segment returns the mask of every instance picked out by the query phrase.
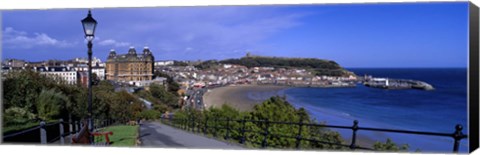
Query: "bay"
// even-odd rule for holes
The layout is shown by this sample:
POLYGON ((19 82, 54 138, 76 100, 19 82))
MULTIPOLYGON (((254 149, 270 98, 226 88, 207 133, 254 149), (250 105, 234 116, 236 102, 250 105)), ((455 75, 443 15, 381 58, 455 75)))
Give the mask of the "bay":
MULTIPOLYGON (((435 90, 431 91, 415 90, 389 90, 366 87, 360 84, 354 88, 291 88, 282 92, 287 96, 287 100, 296 107, 303 107, 316 119, 332 125, 352 125, 354 120, 359 120, 360 126, 367 127, 434 132, 453 133, 455 125, 459 124, 464 127, 463 133, 468 134, 467 117, 467 68, 355 68, 350 70, 360 76, 367 74, 376 77, 383 77, 403 79, 410 79, 424 81, 434 86, 435 90)), ((359 131, 359 133, 372 139, 384 142, 386 138, 390 138, 399 144, 409 144, 411 149, 419 149, 423 152, 451 152, 453 145, 453 139, 448 137, 440 137, 400 134, 359 131)), ((461 145, 462 152, 467 150, 467 140, 463 139, 461 145)), ((351 134, 351 131, 340 131, 344 137, 348 138, 351 134)))

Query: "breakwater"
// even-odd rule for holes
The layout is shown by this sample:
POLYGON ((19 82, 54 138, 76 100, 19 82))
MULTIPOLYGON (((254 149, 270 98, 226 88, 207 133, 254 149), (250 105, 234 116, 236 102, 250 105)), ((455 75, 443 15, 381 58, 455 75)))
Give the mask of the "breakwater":
POLYGON ((429 90, 433 90, 435 89, 432 85, 422 81, 406 79, 401 79, 381 78, 366 78, 363 80, 363 84, 368 87, 378 88, 387 89, 412 89, 429 90))

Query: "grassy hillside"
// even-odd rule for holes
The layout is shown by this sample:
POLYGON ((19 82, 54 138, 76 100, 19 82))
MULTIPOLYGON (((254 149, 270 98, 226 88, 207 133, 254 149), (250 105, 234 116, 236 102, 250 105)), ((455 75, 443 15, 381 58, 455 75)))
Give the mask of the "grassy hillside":
POLYGON ((242 65, 248 67, 265 67, 286 68, 297 68, 306 69, 311 71, 317 75, 342 76, 354 75, 353 73, 348 71, 343 68, 337 63, 335 61, 313 58, 295 58, 273 57, 265 57, 256 56, 252 57, 243 57, 239 59, 229 59, 216 62, 217 61, 207 61, 203 63, 204 67, 213 64, 217 63, 230 64, 235 64, 242 65))

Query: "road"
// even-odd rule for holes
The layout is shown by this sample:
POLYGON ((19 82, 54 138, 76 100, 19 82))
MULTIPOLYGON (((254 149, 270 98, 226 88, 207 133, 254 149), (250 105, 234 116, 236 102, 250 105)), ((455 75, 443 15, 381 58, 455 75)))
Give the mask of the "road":
POLYGON ((243 149, 240 146, 212 139, 199 135, 198 135, 174 128, 167 125, 156 122, 143 122, 140 127, 140 136, 141 146, 154 147, 160 147, 183 148, 195 148, 218 149, 243 149))
POLYGON ((144 104, 147 109, 152 109, 152 103, 144 99, 139 97, 139 98, 144 104))
POLYGON ((203 96, 204 94, 207 90, 207 88, 196 88, 194 89, 187 90, 187 95, 189 95, 189 99, 188 97, 186 106, 189 107, 193 107, 199 110, 206 108, 203 102, 203 96))

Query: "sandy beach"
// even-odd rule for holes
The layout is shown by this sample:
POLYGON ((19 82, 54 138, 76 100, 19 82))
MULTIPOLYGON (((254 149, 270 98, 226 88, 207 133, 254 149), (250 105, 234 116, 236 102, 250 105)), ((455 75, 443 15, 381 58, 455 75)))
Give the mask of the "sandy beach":
POLYGON ((261 103, 270 97, 281 94, 283 90, 287 89, 290 87, 280 86, 253 85, 237 85, 235 86, 231 86, 221 87, 209 90, 208 92, 204 94, 203 98, 204 104, 205 102, 207 108, 214 107, 220 107, 224 104, 228 104, 232 107, 242 111, 248 111, 252 109, 255 104, 261 103))

